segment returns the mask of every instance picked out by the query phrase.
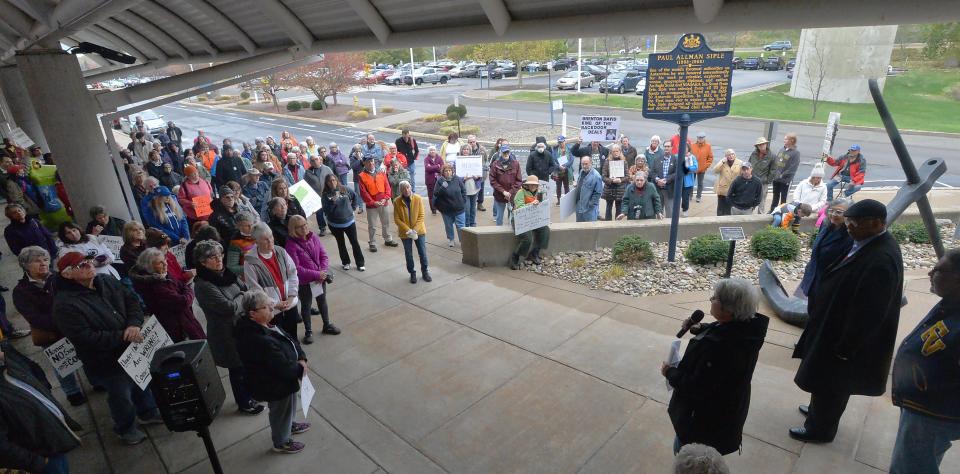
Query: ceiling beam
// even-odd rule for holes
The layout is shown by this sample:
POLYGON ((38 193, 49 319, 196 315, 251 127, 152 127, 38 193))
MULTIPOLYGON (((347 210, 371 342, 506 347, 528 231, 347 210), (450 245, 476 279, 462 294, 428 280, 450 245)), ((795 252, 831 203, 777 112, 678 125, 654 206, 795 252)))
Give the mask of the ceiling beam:
POLYGON ((118 36, 124 39, 129 43, 134 45, 147 56, 156 59, 166 59, 167 55, 164 50, 140 33, 112 18, 107 18, 99 22, 98 25, 113 32, 118 36))
POLYGON ((7 0, 38 22, 42 23, 48 29, 52 27, 51 21, 53 10, 52 6, 46 3, 42 0, 7 0))
POLYGON ((141 62, 146 62, 150 59, 136 47, 111 31, 97 25, 92 25, 81 32, 92 34, 104 39, 113 45, 115 49, 125 52, 130 55, 135 57, 141 62))
POLYGON ((224 25, 227 29, 247 52, 252 54, 257 49, 256 45, 250 37, 236 24, 219 10, 211 5, 205 0, 184 0, 200 12, 206 17, 216 23, 224 25))
POLYGON ((709 23, 716 18, 724 4, 724 0, 693 0, 694 14, 699 21, 704 24, 709 23))
POLYGON ((253 3, 269 20, 274 22, 292 39, 294 43, 309 49, 315 40, 312 34, 300 20, 279 0, 259 0, 253 3))
POLYGON ((211 55, 215 55, 219 53, 217 47, 188 21, 180 17, 163 6, 152 1, 145 1, 136 6, 141 9, 148 15, 163 20, 172 25, 175 33, 186 37, 195 42, 199 43, 203 49, 211 55))
POLYGON ((381 43, 385 43, 392 31, 381 14, 369 0, 347 0, 351 7, 360 17, 368 27, 380 41, 381 43))
POLYGON ((112 18, 123 23, 130 28, 143 34, 145 38, 150 38, 154 42, 162 39, 172 47, 175 53, 185 59, 192 55, 182 44, 163 30, 131 11, 127 10, 119 13, 112 18))
POLYGON ((498 36, 503 36, 506 32, 512 20, 511 16, 505 5, 504 0, 479 0, 483 10, 498 36))
POLYGON ((18 8, 13 5, 7 0, 0 0, 0 19, 24 38, 29 37, 34 21, 28 15, 18 8))
MULTIPOLYGON (((185 59, 174 57, 164 61, 149 61, 139 64, 120 68, 84 71, 85 83, 90 84, 133 74, 141 74, 168 66, 179 65, 200 64, 206 67, 208 63, 227 62, 245 59, 252 56, 244 51, 220 53, 216 56, 208 55, 198 55, 185 59)), ((287 48, 256 49, 254 55, 259 55, 283 50, 287 48)))

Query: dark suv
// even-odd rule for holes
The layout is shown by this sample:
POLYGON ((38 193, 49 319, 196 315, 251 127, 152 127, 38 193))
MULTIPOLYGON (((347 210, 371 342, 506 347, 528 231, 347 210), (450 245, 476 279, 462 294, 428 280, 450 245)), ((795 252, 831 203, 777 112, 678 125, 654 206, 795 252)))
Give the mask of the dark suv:
POLYGON ((785 64, 782 58, 778 56, 773 57, 765 58, 763 64, 763 69, 768 71, 772 71, 779 70, 783 69, 785 64))
POLYGON ((748 57, 743 60, 742 65, 742 69, 747 70, 759 70, 761 66, 759 57, 748 57))
POLYGON ((553 65, 553 69, 557 71, 563 70, 567 70, 575 65, 575 61, 567 58, 562 58, 555 60, 553 65))

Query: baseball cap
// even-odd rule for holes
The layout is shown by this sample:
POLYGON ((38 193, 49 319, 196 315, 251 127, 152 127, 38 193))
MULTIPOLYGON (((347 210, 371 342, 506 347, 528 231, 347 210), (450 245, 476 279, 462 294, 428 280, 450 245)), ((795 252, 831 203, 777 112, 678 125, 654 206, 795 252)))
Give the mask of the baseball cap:
POLYGON ((78 264, 85 260, 94 258, 77 251, 71 251, 60 257, 57 262, 57 267, 59 272, 63 272, 67 268, 78 264))
POLYGON ((854 144, 850 146, 849 150, 858 151, 862 150, 859 144, 854 144))
POLYGON ((746 161, 744 161, 741 166, 742 170, 743 168, 747 168, 752 169, 752 164, 746 161))
POLYGON ((697 139, 698 138, 704 138, 706 137, 706 133, 702 131, 701 131, 696 134, 697 139))

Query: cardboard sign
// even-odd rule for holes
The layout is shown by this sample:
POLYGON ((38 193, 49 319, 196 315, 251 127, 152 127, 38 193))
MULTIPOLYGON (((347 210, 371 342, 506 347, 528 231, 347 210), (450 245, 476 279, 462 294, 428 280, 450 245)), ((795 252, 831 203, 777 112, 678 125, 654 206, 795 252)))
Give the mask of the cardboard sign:
POLYGON ((646 92, 643 96, 643 117, 679 123, 682 115, 688 115, 691 123, 728 114, 731 106, 733 67, 733 51, 714 51, 708 47, 705 38, 700 33, 689 33, 682 36, 673 50, 667 53, 649 54, 646 92))
POLYGON ((550 202, 542 202, 536 205, 527 205, 521 208, 514 210, 513 214, 515 235, 519 235, 524 233, 550 224, 550 202))
POLYGON ((118 360, 119 364, 138 386, 142 390, 146 390, 152 378, 150 371, 150 365, 153 357, 158 349, 172 344, 172 340, 160 324, 156 317, 152 317, 141 327, 142 342, 130 344, 118 360))
POLYGON ((584 142, 599 141, 612 141, 617 140, 618 134, 620 127, 620 116, 605 116, 585 115, 581 117, 581 136, 584 142))
POLYGON ((191 199, 194 207, 195 212, 198 218, 203 218, 211 215, 213 211, 211 206, 212 200, 211 196, 205 195, 199 195, 201 196, 196 196, 191 199))
POLYGON ((322 202, 321 198, 311 186, 304 180, 300 180, 289 188, 289 193, 298 200, 306 215, 308 217, 322 209, 322 202))
POLYGON ((459 156, 456 165, 456 174, 461 177, 470 176, 483 176, 482 161, 482 156, 459 156))
POLYGON ((82 363, 77 356, 75 348, 67 338, 63 338, 58 341, 44 350, 45 355, 47 356, 59 377, 64 378, 73 373, 82 367, 82 363))
POLYGON ((179 244, 169 248, 169 251, 175 256, 178 263, 183 267, 185 264, 185 260, 186 244, 179 244))
POLYGON ((122 247, 124 242, 122 237, 114 236, 103 235, 99 235, 97 238, 101 244, 108 248, 112 252, 115 257, 114 262, 117 263, 123 263, 119 256, 120 254, 120 250, 122 247))
POLYGON ((607 163, 608 164, 609 176, 611 178, 623 178, 625 175, 625 161, 621 160, 608 160, 607 163))
POLYGON ((826 126, 824 139, 822 147, 822 153, 825 155, 830 155, 832 150, 839 127, 839 123, 841 115, 839 112, 830 112, 826 126))

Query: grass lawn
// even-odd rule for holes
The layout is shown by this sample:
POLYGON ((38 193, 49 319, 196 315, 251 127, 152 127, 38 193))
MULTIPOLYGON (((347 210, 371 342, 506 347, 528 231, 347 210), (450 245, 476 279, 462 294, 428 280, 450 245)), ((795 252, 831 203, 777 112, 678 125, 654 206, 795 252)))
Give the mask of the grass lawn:
MULTIPOLYGON (((884 89, 885 100, 899 128, 906 129, 960 133, 960 101, 951 96, 950 89, 960 84, 960 70, 916 70, 887 79, 884 89)), ((829 102, 820 102, 816 118, 811 117, 812 108, 810 100, 792 98, 786 95, 789 90, 789 84, 784 84, 767 90, 749 93, 734 97, 730 115, 736 116, 825 123, 830 111, 842 113, 841 124, 879 127, 883 126, 874 104, 852 104, 829 102)), ((642 97, 632 93, 621 95, 610 94, 608 101, 604 102, 604 95, 592 91, 576 95, 555 95, 554 98, 562 98, 566 104, 619 107, 638 110, 642 108, 642 97)), ((547 102, 547 93, 523 91, 507 95, 503 99, 547 102)))

